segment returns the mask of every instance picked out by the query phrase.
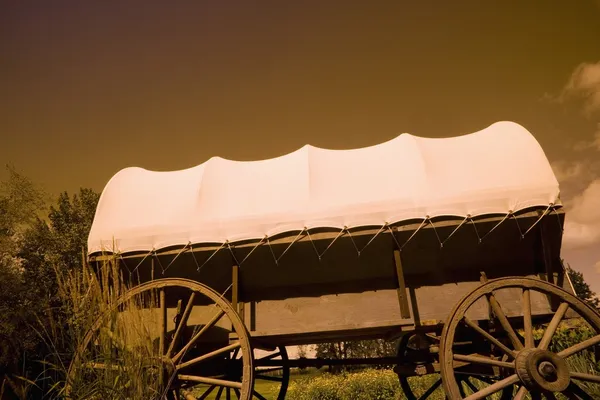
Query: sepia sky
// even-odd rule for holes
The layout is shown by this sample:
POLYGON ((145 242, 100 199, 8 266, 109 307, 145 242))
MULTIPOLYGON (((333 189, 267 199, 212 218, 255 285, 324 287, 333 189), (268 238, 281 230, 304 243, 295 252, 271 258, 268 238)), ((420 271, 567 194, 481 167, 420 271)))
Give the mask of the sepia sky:
POLYGON ((569 214, 563 255, 600 293, 600 4, 599 0, 482 2, 478 1, 378 1, 369 2, 327 1, 125 1, 0 1, 0 163, 9 163, 53 193, 88 186, 100 191, 111 176, 124 167, 137 166, 155 170, 171 170, 192 167, 216 155, 235 160, 253 160, 283 155, 308 143, 319 147, 343 149, 377 144, 405 132, 428 137, 457 136, 482 129, 498 120, 520 122, 536 136, 554 167, 569 214))

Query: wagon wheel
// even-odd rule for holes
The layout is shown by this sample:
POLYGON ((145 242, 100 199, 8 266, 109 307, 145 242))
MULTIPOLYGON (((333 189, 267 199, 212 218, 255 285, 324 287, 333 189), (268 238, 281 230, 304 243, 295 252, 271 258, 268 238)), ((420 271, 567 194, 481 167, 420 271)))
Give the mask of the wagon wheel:
POLYGON ((429 350, 433 347, 439 345, 439 338, 431 334, 427 334, 415 332, 411 332, 402 336, 398 344, 397 353, 399 363, 403 363, 423 369, 424 374, 419 377, 408 377, 404 375, 399 375, 399 379, 402 390, 407 400, 424 400, 430 398, 439 398, 443 393, 443 389, 441 386, 441 379, 438 373, 429 371, 427 367, 438 361, 438 356, 429 350), (422 384, 424 375, 433 378, 424 388, 422 384), (418 379, 420 384, 416 385, 415 379, 418 379))
POLYGON ((195 399, 198 387, 208 384, 208 391, 230 394, 233 390, 240 400, 250 400, 254 384, 253 357, 248 334, 242 321, 226 299, 207 286, 191 280, 169 278, 152 281, 138 286, 130 290, 117 300, 110 310, 97 319, 82 341, 69 368, 66 390, 67 398, 95 398, 96 394, 90 394, 89 388, 110 384, 113 391, 120 396, 133 391, 138 395, 142 389, 144 398, 159 399, 179 399, 182 395, 187 399, 195 399), (173 299, 185 299, 186 308, 182 315, 177 315, 176 327, 168 334, 169 319, 167 315, 173 304, 173 299), (228 356, 236 350, 241 356, 232 361, 228 356), (232 370, 236 371, 238 380, 228 379, 232 370), (191 316, 200 322, 194 326, 188 324, 191 316), (80 384, 87 391, 82 397, 80 384))
MULTIPOLYGON (((264 389, 255 383, 262 381, 269 382, 276 382, 280 384, 277 397, 272 400, 283 400, 287 391, 290 370, 288 362, 288 357, 286 347, 277 347, 276 351, 265 354, 257 349, 253 350, 253 355, 254 375, 255 385, 252 392, 252 399, 262 400, 273 398, 271 393, 264 393, 264 389)), ((196 400, 213 399, 217 400, 228 399, 239 399, 241 395, 240 390, 235 388, 218 388, 214 385, 203 384, 195 389, 193 393, 185 390, 186 400, 196 400), (193 394, 200 396, 196 398, 193 394)), ((241 368, 243 355, 238 347, 225 357, 231 361, 225 371, 223 379, 230 381, 237 382, 242 382, 241 368)))
MULTIPOLYGON (((278 382, 280 385, 276 400, 284 400, 288 388, 290 373, 290 369, 288 361, 288 354, 285 346, 279 346, 273 353, 260 356, 255 349, 255 363, 254 361, 255 371, 254 375, 255 379, 255 383, 262 381, 278 382)), ((254 394, 255 397, 260 400, 265 400, 266 396, 261 393, 261 389, 255 385, 254 394)))
MULTIPOLYGON (((445 392, 450 399, 483 399, 494 394, 508 394, 519 400, 525 399, 528 394, 533 399, 547 398, 592 399, 600 387, 592 385, 600 383, 599 371, 595 362, 588 362, 581 354, 600 342, 600 315, 584 302, 561 288, 542 280, 530 278, 502 278, 489 281, 467 295, 458 303, 450 314, 442 333, 440 352, 441 373, 445 392), (551 342, 568 310, 579 315, 579 322, 587 322, 592 333, 590 338, 568 348, 556 350, 551 342), (531 301, 536 295, 538 299, 548 299, 560 304, 538 342, 534 338, 531 301), (489 380, 489 387, 471 383, 467 392, 461 389, 457 377, 463 370, 476 367, 480 371, 491 369, 497 371, 497 381, 489 380), (523 316, 508 319, 498 299, 501 289, 515 289, 521 292, 521 307, 519 312, 523 316), (469 319, 467 313, 478 300, 486 302, 495 316, 498 325, 495 329, 488 324, 479 324, 469 319), (493 351, 470 354, 458 350, 455 342, 466 335, 470 335, 488 344, 493 351), (522 326, 524 331, 521 335, 516 329, 522 326), (499 337, 500 332, 507 340, 502 341, 499 337)), ((480 376, 484 382, 489 379, 480 376)))

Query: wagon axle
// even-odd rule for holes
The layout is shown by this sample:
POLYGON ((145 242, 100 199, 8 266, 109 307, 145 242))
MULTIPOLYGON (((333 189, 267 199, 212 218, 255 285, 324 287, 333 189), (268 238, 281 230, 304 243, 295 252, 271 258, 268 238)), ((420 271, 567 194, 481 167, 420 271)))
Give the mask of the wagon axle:
POLYGON ((538 370, 541 375, 547 380, 555 381, 557 377, 557 371, 555 366, 551 362, 545 361, 538 366, 538 370))

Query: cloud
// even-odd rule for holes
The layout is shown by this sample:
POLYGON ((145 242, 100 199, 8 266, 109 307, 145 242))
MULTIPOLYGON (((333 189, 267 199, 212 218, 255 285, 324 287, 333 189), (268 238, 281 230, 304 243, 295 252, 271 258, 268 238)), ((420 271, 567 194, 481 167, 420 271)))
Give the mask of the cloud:
POLYGON ((597 151, 600 151, 600 123, 598 123, 597 126, 596 131, 593 136, 593 138, 589 141, 583 141, 577 142, 574 146, 574 150, 577 151, 582 151, 590 149, 593 149, 597 151))
POLYGON ((561 195, 567 195, 567 199, 573 199, 580 194, 594 181, 600 177, 600 157, 595 157, 599 159, 585 157, 573 161, 565 160, 559 160, 551 163, 552 169, 561 187, 561 195))
POLYGON ((567 248, 573 248, 584 247, 596 244, 600 244, 600 178, 591 182, 583 192, 572 200, 565 204, 566 213, 565 232, 564 231, 563 245, 567 248))
POLYGON ((600 261, 597 261, 594 265, 594 270, 598 273, 600 273, 600 261))
POLYGON ((561 183, 565 183, 582 177, 584 175, 586 166, 583 162, 575 162, 571 163, 566 161, 558 161, 550 163, 557 180, 561 183))
POLYGON ((584 111, 588 114, 600 113, 600 61, 593 63, 583 63, 577 66, 571 75, 568 82, 563 91, 562 98, 577 98, 583 101, 584 111))

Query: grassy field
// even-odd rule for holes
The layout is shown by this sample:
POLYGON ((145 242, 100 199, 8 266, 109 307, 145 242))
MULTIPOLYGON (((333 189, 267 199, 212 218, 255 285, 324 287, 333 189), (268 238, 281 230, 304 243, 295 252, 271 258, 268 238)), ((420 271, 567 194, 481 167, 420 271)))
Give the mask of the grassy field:
MULTIPOLYGON (((255 382, 254 388, 257 392, 268 400, 276 400, 280 390, 280 383, 278 382, 256 379, 255 382)), ((299 382, 321 374, 321 371, 313 370, 306 373, 300 373, 294 372, 290 374, 290 385, 296 382, 299 382)), ((209 387, 209 385, 197 385, 192 393, 198 396, 205 392, 209 387)), ((215 390, 207 396, 205 400, 215 400, 218 392, 219 391, 215 390)), ((226 394, 224 390, 220 398, 222 400, 226 400, 226 394)), ((237 398, 232 390, 231 396, 232 400, 237 398)))
MULTIPOLYGON (((343 377, 336 375, 332 375, 323 370, 309 369, 302 372, 292 371, 290 377, 289 388, 287 394, 286 399, 304 399, 306 396, 311 397, 311 393, 305 393, 305 388, 312 385, 311 383, 317 382, 317 384, 326 382, 335 386, 340 384, 339 380, 343 377)), ((256 379, 254 389, 267 400, 277 400, 280 388, 280 383, 276 382, 256 379)), ((193 394, 198 396, 205 392, 210 386, 207 385, 200 385, 195 387, 193 394)), ((386 375, 393 375, 394 385, 397 392, 400 391, 396 375, 390 371, 386 371, 386 375)), ((216 400, 218 392, 216 389, 204 399, 210 400, 216 400)), ((431 377, 415 378, 422 381, 423 384, 427 384, 427 382, 432 381, 431 377)), ((221 392, 220 400, 226 400, 226 391, 221 392)), ((231 399, 238 399, 232 389, 231 394, 231 399)), ((366 370, 367 372, 371 371, 379 376, 382 371, 376 372, 373 370, 366 370)), ((388 400, 388 397, 378 397, 379 400, 388 400)), ((391 400, 395 400, 399 397, 397 395, 389 398, 391 400)), ((435 400, 435 396, 430 398, 435 400)), ((444 398, 441 395, 440 399, 444 398)))

